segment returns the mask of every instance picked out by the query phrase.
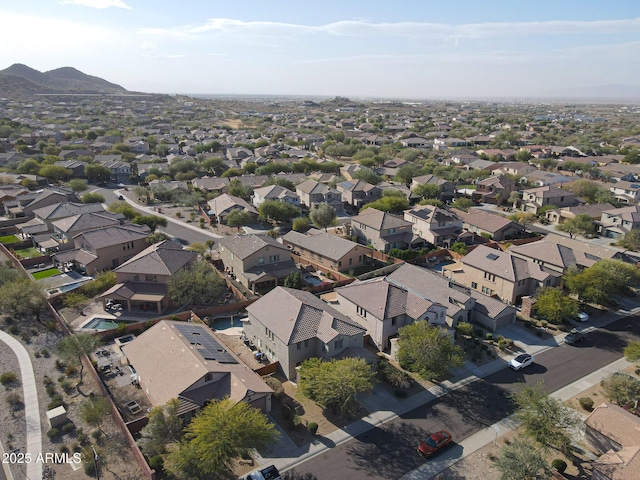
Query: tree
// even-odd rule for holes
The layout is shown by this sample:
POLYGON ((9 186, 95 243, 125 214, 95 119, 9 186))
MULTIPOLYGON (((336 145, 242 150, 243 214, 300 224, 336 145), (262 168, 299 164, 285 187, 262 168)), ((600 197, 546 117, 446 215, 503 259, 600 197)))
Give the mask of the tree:
POLYGON ((398 342, 398 360, 401 366, 407 370, 419 373, 423 378, 433 380, 444 376, 449 373, 450 369, 460 368, 464 363, 465 358, 462 349, 454 343, 451 337, 447 335, 439 328, 429 324, 427 320, 420 320, 399 329, 398 333, 399 337, 398 342))
POLYGON ((507 218, 518 223, 523 225, 526 229, 527 225, 534 224, 537 219, 536 214, 529 212, 519 211, 512 214, 507 218))
POLYGON ((248 211, 241 209, 233 209, 227 216, 226 224, 231 227, 238 227, 248 225, 254 222, 254 215, 248 211))
POLYGON ((162 407, 155 407, 149 412, 147 425, 140 431, 140 438, 137 443, 147 456, 151 457, 165 453, 167 444, 179 442, 181 438, 184 425, 182 420, 177 413, 179 403, 178 399, 171 399, 162 407))
POLYGON ((197 252, 200 257, 204 257, 205 253, 208 250, 207 246, 203 243, 198 242, 194 242, 189 245, 186 249, 187 250, 197 252))
POLYGON ((564 222, 556 226, 557 230, 568 233, 571 239, 578 234, 582 235, 595 233, 595 230, 592 218, 587 214, 578 214, 573 218, 565 220, 564 222))
POLYGON ((300 381, 299 385, 301 393, 326 408, 334 409, 341 414, 346 414, 354 411, 357 406, 356 396, 360 394, 369 394, 373 390, 375 374, 370 366, 363 359, 351 357, 327 362, 315 357, 304 361, 300 367, 300 381))
POLYGON ((132 223, 142 225, 146 225, 150 228, 153 233, 158 226, 162 226, 167 227, 167 219, 160 216, 152 215, 150 216, 137 216, 132 219, 132 223))
POLYGON ((85 400, 80 404, 80 414, 82 419, 88 424, 101 430, 101 425, 105 417, 111 413, 111 407, 108 399, 102 396, 95 395, 85 400))
POLYGON ((468 254, 468 250, 467 245, 463 242, 458 242, 455 242, 451 245, 450 250, 459 254, 460 255, 464 256, 468 254))
POLYGON ((298 208, 290 204, 275 200, 266 200, 258 206, 259 218, 266 221, 274 221, 278 223, 288 221, 300 213, 298 208))
POLYGON ((576 316, 579 310, 578 302, 564 294, 561 289, 552 287, 546 287, 539 290, 536 295, 535 311, 543 318, 554 324, 561 324, 565 319, 576 316))
MULTIPOLYGON (((412 180, 415 176, 419 175, 420 171, 418 166, 411 164, 401 166, 393 180, 404 183, 407 187, 411 184, 412 180)), ((434 198, 439 197, 439 192, 438 195, 434 198)), ((431 198, 433 197, 423 197, 426 198, 431 198)))
POLYGON ((240 456, 250 449, 263 449, 274 443, 279 433, 262 412, 243 401, 235 403, 226 398, 222 400, 215 400, 205 406, 186 428, 184 439, 180 444, 171 448, 165 462, 165 468, 179 479, 189 479, 200 480, 222 477, 230 467, 231 460, 240 456))
POLYGON ((634 402, 640 399, 640 381, 634 377, 623 372, 618 372, 610 375, 601 381, 601 386, 606 397, 611 401, 621 406, 634 402))
POLYGON ((22 277, 10 282, 4 283, 0 289, 0 309, 16 318, 35 316, 38 321, 40 321, 40 316, 45 307, 45 302, 46 298, 42 288, 35 283, 26 278, 22 277))
POLYGON ((81 312, 83 308, 87 301, 87 297, 80 293, 74 292, 70 292, 63 298, 63 303, 65 307, 75 309, 81 312))
POLYGON ((432 199, 430 198, 436 199, 440 198, 440 193, 441 195, 440 189, 437 185, 425 183, 426 184, 421 184, 415 187, 412 191, 417 195, 418 195, 423 199, 432 199))
POLYGON ((636 251, 640 250, 640 229, 632 229, 625 233, 622 239, 618 240, 618 245, 626 249, 636 251))
MULTIPOLYGON (((19 274, 18 270, 17 270, 8 259, 4 262, 0 262, 0 287, 7 283, 10 283, 14 281, 18 278, 19 274)), ((2 307, 1 298, 0 301, 0 309, 4 309, 2 307)))
POLYGON ((38 170, 38 175, 45 177, 51 181, 58 182, 62 180, 67 178, 72 175, 72 171, 64 167, 50 164, 44 165, 38 170))
POLYGON ((640 341, 630 341, 624 350, 624 355, 626 359, 630 362, 635 362, 640 360, 640 341))
POLYGON ((309 216, 314 225, 320 228, 324 228, 325 232, 327 231, 327 227, 335 224, 337 216, 335 208, 325 202, 318 204, 317 208, 311 210, 309 216))
POLYGON ((472 200, 464 197, 459 197, 450 205, 453 207, 459 209, 466 212, 469 208, 473 206, 474 204, 472 200))
POLYGON ((535 479, 542 480, 550 477, 550 471, 542 451, 526 437, 517 437, 510 443, 504 445, 494 463, 494 467, 501 473, 501 480, 531 480, 535 479))
POLYGON ((206 305, 214 302, 221 298, 225 291, 226 285, 224 281, 211 267, 207 262, 197 262, 192 269, 183 269, 173 275, 170 281, 168 291, 168 295, 176 304, 183 305, 206 305))
POLYGON ((63 361, 73 363, 80 366, 78 388, 82 380, 84 364, 82 360, 83 357, 88 355, 101 345, 101 339, 86 333, 78 333, 64 338, 58 343, 57 350, 63 361))
POLYGON ((81 198, 82 203, 86 204, 95 203, 104 203, 105 199, 103 195, 94 192, 90 192, 83 195, 81 198))
POLYGON ((310 220, 306 217, 298 217, 298 218, 293 219, 292 230, 299 232, 306 232, 310 227, 310 220))
POLYGON ((123 201, 120 201, 111 203, 108 207, 107 210, 112 213, 119 213, 129 220, 131 220, 136 217, 138 213, 132 206, 127 203, 123 201))
POLYGON ((575 268, 569 269, 564 276, 564 283, 571 292, 577 294, 580 300, 601 304, 606 304, 616 295, 622 293, 629 293, 631 287, 637 286, 640 281, 640 273, 635 266, 618 260, 610 259, 604 259, 599 261, 592 266, 580 271, 575 268))
POLYGON ((155 231, 151 233, 146 237, 146 242, 150 244, 155 244, 165 240, 170 240, 171 238, 169 235, 163 232, 159 231, 155 231))
POLYGON ((571 434, 582 422, 576 411, 566 406, 559 400, 550 396, 544 389, 543 382, 539 382, 534 386, 527 386, 510 395, 516 406, 515 418, 520 421, 527 434, 544 448, 552 446, 565 453, 570 452, 571 434))
POLYGON ((509 204, 513 205, 520 201, 521 197, 519 192, 514 190, 509 194, 508 201, 509 204))
POLYGON ((590 203, 595 203, 595 199, 597 194, 600 187, 594 183, 590 180, 586 179, 579 179, 569 184, 566 188, 577 196, 582 198, 590 203))
POLYGON ((286 276, 284 283, 284 287, 296 289, 298 289, 302 288, 302 278, 299 272, 292 272, 286 276))
POLYGON ((368 208, 374 208, 378 210, 393 213, 399 213, 409 208, 409 203, 407 199, 404 195, 399 196, 397 195, 386 195, 381 198, 375 201, 366 204, 361 208, 360 212, 361 212, 368 208))
POLYGON ((85 166, 85 175, 89 181, 94 183, 103 182, 108 182, 111 177, 111 173, 112 173, 110 169, 98 163, 90 164, 85 166))
POLYGON ((359 171, 355 172, 352 176, 352 178, 362 180, 366 182, 371 184, 376 185, 382 181, 382 178, 376 174, 373 170, 367 167, 362 167, 359 171))
POLYGON ((69 187, 75 192, 81 192, 87 190, 88 188, 87 182, 83 179, 75 178, 69 182, 69 187))

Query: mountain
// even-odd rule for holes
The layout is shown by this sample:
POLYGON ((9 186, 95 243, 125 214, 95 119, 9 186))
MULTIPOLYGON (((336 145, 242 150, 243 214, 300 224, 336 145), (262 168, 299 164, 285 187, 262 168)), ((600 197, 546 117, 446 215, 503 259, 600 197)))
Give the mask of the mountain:
POLYGON ((98 93, 123 94, 129 92, 122 87, 95 76, 88 75, 72 67, 64 67, 48 71, 44 73, 22 64, 14 64, 4 70, 0 70, 0 97, 13 96, 29 96, 35 94, 50 93, 98 93))

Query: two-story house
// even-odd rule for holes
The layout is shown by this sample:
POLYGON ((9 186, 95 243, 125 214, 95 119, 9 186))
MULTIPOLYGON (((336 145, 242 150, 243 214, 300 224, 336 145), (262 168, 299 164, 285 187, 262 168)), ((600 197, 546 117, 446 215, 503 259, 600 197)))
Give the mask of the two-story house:
POLYGON ((9 200, 2 203, 5 210, 6 215, 11 218, 34 217, 34 211, 40 208, 56 204, 78 201, 76 194, 68 189, 60 187, 50 187, 40 191, 27 193, 27 194, 17 196, 13 201, 9 200))
POLYGON ((300 233, 292 230, 282 237, 284 245, 290 247, 294 253, 318 266, 331 270, 341 272, 348 271, 365 265, 368 257, 372 256, 372 249, 338 236, 315 229, 311 229, 304 233, 300 233))
POLYGON ((617 200, 624 203, 635 204, 640 200, 640 182, 627 181, 622 180, 609 187, 609 189, 613 194, 617 200))
POLYGON ((351 217, 351 225, 352 235, 357 237, 358 241, 365 245, 370 245, 374 248, 385 253, 394 248, 403 249, 409 248, 413 245, 423 241, 412 233, 412 223, 398 216, 372 208, 367 208, 358 215, 351 217))
POLYGON ((310 209, 316 208, 322 203, 326 203, 333 207, 338 211, 343 211, 342 197, 341 193, 325 184, 309 179, 296 186, 296 192, 300 198, 301 203, 310 209))
POLYGON ((252 200, 253 205, 257 208, 266 200, 270 200, 282 202, 293 206, 300 209, 300 198, 298 194, 284 187, 277 185, 268 186, 254 189, 254 194, 252 200))
POLYGON ((601 236, 612 238, 621 238, 630 230, 640 228, 640 206, 634 205, 632 206, 617 208, 611 208, 602 212, 598 229, 601 236))
POLYGON ((593 221, 597 221, 601 219, 604 212, 614 209, 613 205, 606 203, 608 204, 593 204, 579 205, 571 207, 565 207, 558 209, 550 210, 545 213, 545 216, 548 221, 553 224, 560 224, 565 222, 566 220, 573 219, 578 215, 588 215, 593 221))
POLYGON ((336 189, 341 193, 342 201, 347 204, 354 207, 359 208, 365 204, 376 200, 380 198, 382 194, 381 190, 376 186, 369 183, 363 180, 353 180, 342 182, 336 185, 336 189))
POLYGON ((417 176, 412 179, 411 188, 413 191, 417 186, 425 184, 436 185, 440 190, 440 195, 439 199, 443 201, 449 201, 454 197, 456 192, 455 185, 451 182, 441 178, 434 175, 429 174, 427 175, 417 176))
POLYGON ((124 305, 128 311, 154 311, 160 314, 172 304, 168 294, 168 285, 173 275, 184 269, 190 270, 197 259, 197 252, 183 250, 181 246, 171 241, 166 240, 150 246, 116 268, 116 285, 99 296, 103 301, 112 300, 124 305))
POLYGON ((411 222, 412 226, 412 232, 416 235, 433 245, 442 246, 447 246, 462 232, 462 220, 452 213, 434 206, 426 205, 422 206, 416 206, 408 210, 404 211, 404 220, 411 222))
POLYGON ((284 279, 291 273, 298 271, 291 257, 290 250, 268 235, 233 235, 219 239, 218 253, 227 273, 235 277, 237 281, 252 291, 266 291, 284 283, 284 279))
POLYGON ((248 367, 206 326, 197 323, 162 320, 122 347, 122 351, 130 365, 135 368, 138 383, 153 407, 163 407, 170 399, 179 399, 178 411, 187 421, 209 402, 227 397, 234 403, 244 401, 264 412, 268 413, 271 409, 271 396, 273 392, 257 373, 248 367))
POLYGON ((86 213, 107 213, 102 205, 98 203, 88 204, 64 201, 64 202, 51 204, 32 211, 33 218, 26 222, 17 226, 17 229, 23 238, 34 238, 42 234, 53 231, 53 222, 74 216, 86 213))
POLYGON ((468 212, 452 208, 451 211, 455 213, 463 222, 463 228, 468 231, 496 241, 501 241, 516 238, 524 231, 524 227, 519 224, 497 214, 491 213, 481 209, 475 208, 470 208, 468 212))
POLYGON ((498 204, 498 205, 507 203, 509 196, 516 188, 515 182, 506 176, 502 175, 503 176, 492 176, 476 182, 476 189, 472 194, 472 199, 476 202, 498 204))
POLYGON ((257 220, 258 213, 256 209, 242 198, 227 194, 223 194, 208 201, 207 204, 209 208, 208 214, 214 223, 226 224, 228 215, 235 210, 242 210, 248 212, 257 220))
POLYGON ((559 279, 544 271, 540 265, 532 261, 512 256, 509 252, 494 249, 481 245, 475 248, 457 263, 443 267, 443 274, 454 281, 490 296, 495 296, 500 299, 511 304, 519 303, 522 297, 534 294, 538 288, 557 285, 559 279))
POLYGON ((321 358, 327 360, 340 356, 359 356, 367 358, 371 356, 364 347, 365 328, 347 316, 341 313, 309 292, 281 287, 278 287, 247 307, 248 318, 244 325, 245 336, 272 361, 278 361, 285 376, 292 381, 297 379, 296 367, 308 358, 321 358))
POLYGON ((559 207, 565 207, 577 205, 578 203, 575 195, 568 191, 551 185, 529 189, 523 191, 522 206, 522 210, 536 214, 539 209, 548 205, 559 207))

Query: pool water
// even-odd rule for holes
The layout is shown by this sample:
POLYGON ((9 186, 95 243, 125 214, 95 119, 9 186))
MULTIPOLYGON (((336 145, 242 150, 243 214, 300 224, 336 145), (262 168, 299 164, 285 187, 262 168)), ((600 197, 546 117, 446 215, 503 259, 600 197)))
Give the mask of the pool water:
POLYGON ((316 276, 312 275, 308 275, 303 277, 303 281, 313 286, 315 286, 319 285, 323 283, 323 280, 316 276))
POLYGON ((444 266, 450 265, 456 263, 453 261, 447 260, 439 263, 432 268, 435 271, 442 272, 444 266))
POLYGON ((129 324, 133 322, 123 321, 117 321, 113 319, 102 318, 96 317, 88 322, 81 327, 84 329, 88 329, 99 330, 101 331, 115 329, 119 323, 129 324))
POLYGON ((214 330, 224 330, 235 327, 243 327, 242 318, 244 317, 237 316, 232 317, 223 317, 214 319, 209 322, 210 327, 214 330))

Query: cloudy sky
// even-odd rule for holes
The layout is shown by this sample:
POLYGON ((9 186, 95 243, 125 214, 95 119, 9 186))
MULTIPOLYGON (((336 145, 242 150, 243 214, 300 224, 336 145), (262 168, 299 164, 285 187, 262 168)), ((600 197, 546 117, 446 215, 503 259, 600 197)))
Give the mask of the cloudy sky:
POLYGON ((43 72, 67 65, 118 84, 130 90, 161 93, 272 94, 413 98, 532 97, 613 84, 640 86, 640 1, 636 0, 517 0, 415 0, 411 1, 353 0, 294 1, 286 0, 27 0, 7 2, 0 2, 0 69, 20 62, 43 72))

